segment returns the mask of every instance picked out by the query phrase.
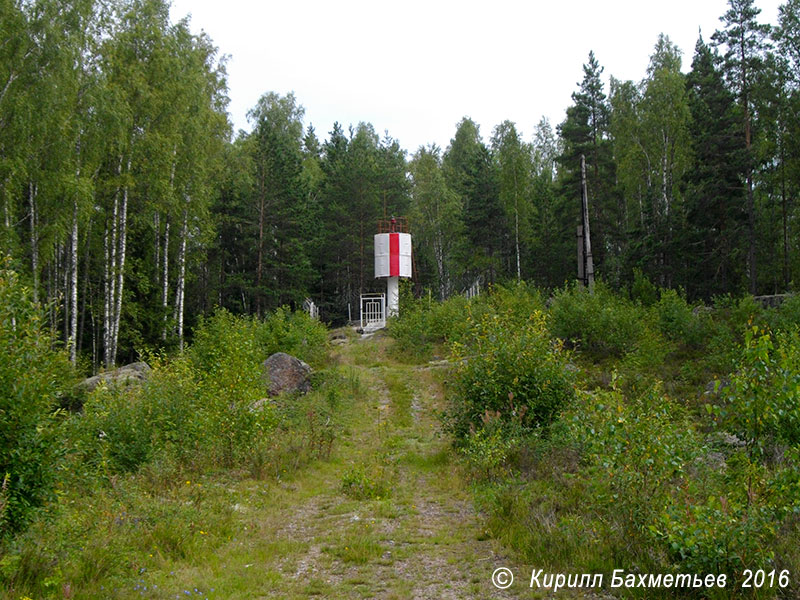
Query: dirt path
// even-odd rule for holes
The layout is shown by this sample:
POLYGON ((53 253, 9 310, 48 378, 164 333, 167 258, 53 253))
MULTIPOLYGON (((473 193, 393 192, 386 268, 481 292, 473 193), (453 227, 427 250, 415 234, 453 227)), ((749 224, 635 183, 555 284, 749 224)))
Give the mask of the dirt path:
MULTIPOLYGON (((435 600, 501 598, 552 598, 549 592, 527 588, 530 566, 516 565, 482 529, 480 515, 475 513, 468 481, 446 437, 441 435, 438 413, 444 407, 443 386, 448 372, 438 364, 415 366, 396 363, 385 352, 391 341, 381 335, 365 340, 353 339, 336 349, 338 363, 360 381, 363 392, 359 400, 343 400, 338 414, 343 422, 329 459, 314 462, 283 481, 249 481, 235 487, 232 494, 239 532, 214 552, 212 560, 204 565, 185 564, 170 575, 183 584, 183 594, 194 597, 237 599, 270 598, 292 599, 311 598, 345 599, 360 598, 435 600), (492 583, 492 573, 499 567, 510 567, 518 578, 509 590, 498 590, 492 583), (187 582, 203 582, 199 590, 187 582)), ((560 600, 573 597, 566 589, 556 594, 560 600)))
POLYGON ((242 570, 242 598, 332 598, 449 599, 517 597, 496 589, 491 582, 492 571, 504 562, 496 543, 486 538, 471 504, 469 492, 446 440, 439 434, 437 412, 442 406, 442 369, 389 364, 382 358, 383 346, 380 339, 348 343, 339 350, 339 360, 351 367, 367 388, 366 401, 352 407, 331 459, 303 471, 295 480, 274 486, 266 505, 252 514, 252 527, 257 528, 260 547, 249 544, 251 559, 233 554, 223 564, 242 570), (245 565, 232 566, 243 560, 249 560, 245 565))

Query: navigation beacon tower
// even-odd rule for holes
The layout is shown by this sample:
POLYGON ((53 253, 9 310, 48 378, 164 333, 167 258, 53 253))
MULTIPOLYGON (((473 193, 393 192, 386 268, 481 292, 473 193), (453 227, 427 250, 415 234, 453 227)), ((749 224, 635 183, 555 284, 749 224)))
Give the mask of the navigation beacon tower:
POLYGON ((376 278, 386 278, 387 282, 386 305, 386 316, 397 316, 399 308, 399 278, 412 278, 412 247, 411 236, 408 232, 407 222, 405 218, 397 218, 393 217, 389 220, 379 220, 379 232, 374 237, 374 269, 376 278))

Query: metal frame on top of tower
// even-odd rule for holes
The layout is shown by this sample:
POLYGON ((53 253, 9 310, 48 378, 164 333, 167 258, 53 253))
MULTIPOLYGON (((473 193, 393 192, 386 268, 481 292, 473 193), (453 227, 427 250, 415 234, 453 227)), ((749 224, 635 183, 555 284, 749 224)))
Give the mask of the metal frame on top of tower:
POLYGON ((405 217, 392 217, 378 220, 378 229, 377 233, 410 233, 408 223, 408 219, 405 217))

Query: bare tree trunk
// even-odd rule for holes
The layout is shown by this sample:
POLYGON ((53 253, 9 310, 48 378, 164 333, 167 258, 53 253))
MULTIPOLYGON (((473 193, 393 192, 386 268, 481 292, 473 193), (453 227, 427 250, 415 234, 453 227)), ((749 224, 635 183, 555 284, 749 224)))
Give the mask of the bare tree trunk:
POLYGON ((167 337, 168 313, 168 296, 169 280, 168 275, 169 259, 169 241, 170 223, 167 219, 165 225, 163 254, 162 285, 162 300, 163 318, 162 341, 166 341, 167 337))
POLYGON ((185 281, 186 249, 188 229, 188 209, 184 209, 183 220, 180 237, 180 244, 178 264, 179 268, 175 306, 176 318, 176 326, 179 343, 179 348, 182 353, 184 346, 184 301, 185 281))
POLYGON ((160 214, 158 210, 156 210, 153 217, 154 231, 154 264, 157 268, 160 263, 160 233, 161 235, 160 226, 160 214))
POLYGON ((104 273, 105 277, 104 336, 104 360, 106 368, 110 368, 114 362, 114 312, 116 292, 117 250, 118 226, 119 198, 119 188, 114 195, 110 234, 107 223, 104 239, 105 261, 104 273))
POLYGON ((257 263, 256 288, 256 310, 258 317, 261 317, 261 286, 263 263, 263 250, 265 211, 265 187, 264 174, 262 173, 260 181, 259 208, 259 237, 257 263))
MULTIPOLYGON (((127 184, 123 189, 122 202, 120 209, 119 230, 119 250, 117 270, 116 299, 114 310, 112 352, 112 362, 116 363, 118 348, 118 343, 121 314, 124 279, 124 271, 126 255, 127 221, 127 211, 129 191, 127 184)), ((130 169, 130 158, 128 164, 128 172, 130 169)))
POLYGON ((750 293, 755 296, 757 292, 756 237, 756 220, 753 190, 751 136, 751 119, 749 103, 749 90, 748 73, 746 67, 745 45, 743 37, 740 46, 741 84, 741 97, 744 114, 744 126, 746 154, 746 167, 748 226, 749 242, 748 255, 750 286, 750 293))
POLYGON ((520 249, 519 234, 519 213, 515 203, 515 237, 516 259, 516 263, 517 277, 518 281, 521 281, 520 249))
POLYGON ((78 330, 77 345, 79 351, 83 346, 85 327, 88 291, 90 262, 87 250, 91 237, 92 223, 92 219, 90 218, 86 229, 83 256, 84 254, 84 273, 81 300, 81 311, 80 322, 78 330))
POLYGON ((582 206, 583 234, 585 269, 585 276, 590 294, 594 292, 594 275, 593 260, 591 247, 588 202, 588 193, 586 180, 585 157, 581 154, 582 196, 582 206))
POLYGON ((77 361, 77 339, 78 317, 78 242, 78 203, 76 197, 73 202, 73 214, 71 238, 70 279, 70 329, 68 343, 71 364, 75 365, 77 361))
POLYGON ((31 254, 34 302, 39 302, 39 266, 38 243, 37 220, 36 203, 37 187, 33 182, 29 181, 28 186, 28 195, 30 211, 30 232, 31 254))
POLYGON ((5 181, 3 185, 0 189, 3 193, 4 199, 4 221, 6 233, 6 246, 5 250, 7 255, 11 255, 11 241, 12 237, 10 212, 9 205, 9 199, 7 194, 5 194, 5 181))
POLYGON ((66 348, 69 344, 69 329, 71 321, 70 303, 71 295, 71 267, 70 262, 71 252, 66 243, 59 245, 58 249, 59 263, 61 269, 60 276, 63 286, 62 291, 57 291, 58 298, 63 300, 63 337, 66 348))
POLYGON ((437 234, 434 240, 433 245, 434 254, 436 263, 439 280, 439 293, 440 301, 444 301, 446 298, 447 284, 445 278, 443 243, 440 234, 437 234))
POLYGON ((110 266, 110 255, 109 228, 108 221, 106 221, 103 239, 104 255, 104 286, 103 333, 104 362, 107 368, 110 364, 110 307, 111 289, 110 266))
POLYGON ((783 233, 783 269, 784 291, 788 291, 790 282, 789 269, 789 250, 788 227, 788 202, 786 190, 785 167, 785 160, 783 157, 781 166, 782 176, 781 186, 783 233))

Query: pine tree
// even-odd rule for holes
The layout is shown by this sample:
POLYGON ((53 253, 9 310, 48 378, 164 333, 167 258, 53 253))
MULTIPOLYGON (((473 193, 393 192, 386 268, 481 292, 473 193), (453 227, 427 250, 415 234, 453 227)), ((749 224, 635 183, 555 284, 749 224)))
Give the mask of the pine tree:
POLYGON ((770 26, 758 23, 757 18, 761 11, 755 7, 754 0, 729 0, 729 9, 721 19, 725 26, 723 30, 715 32, 712 38, 716 46, 725 46, 724 68, 727 79, 738 100, 740 111, 741 130, 745 146, 745 177, 746 181, 748 249, 747 258, 751 294, 756 294, 758 281, 757 272, 756 210, 753 186, 754 172, 756 168, 753 147, 754 89, 757 74, 763 67, 763 54, 767 47, 765 40, 770 31, 770 26))
POLYGON ((588 63, 583 65, 584 76, 578 91, 572 94, 573 105, 567 109, 567 117, 557 130, 564 143, 563 152, 559 159, 563 195, 575 198, 575 223, 580 213, 580 156, 585 155, 591 222, 592 245, 596 268, 601 271, 606 267, 606 277, 613 279, 617 277, 618 266, 612 264, 619 257, 623 240, 614 232, 620 232, 622 211, 615 191, 615 167, 609 129, 610 111, 601 77, 603 71, 594 54, 590 51, 588 63))

